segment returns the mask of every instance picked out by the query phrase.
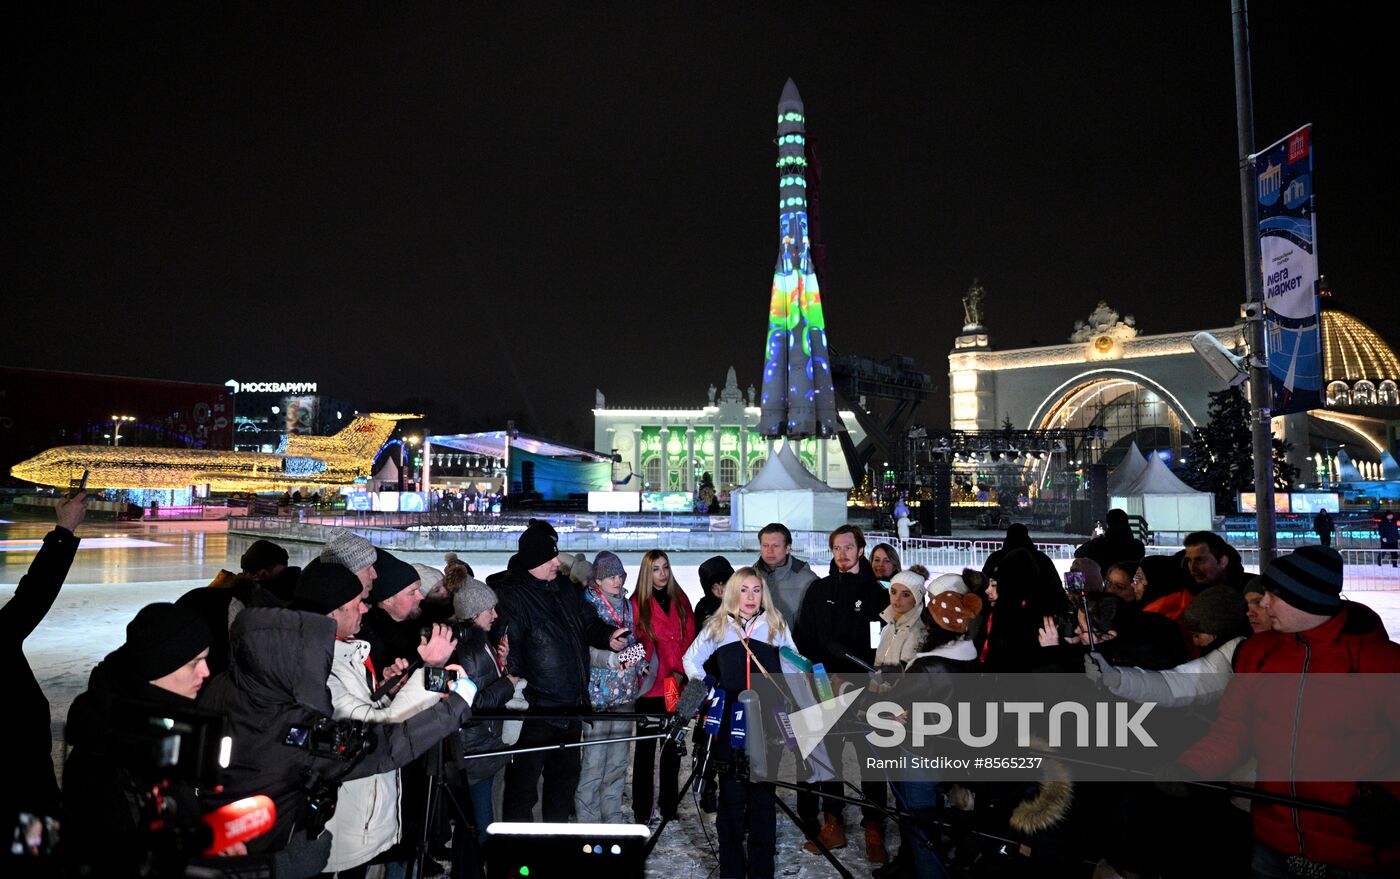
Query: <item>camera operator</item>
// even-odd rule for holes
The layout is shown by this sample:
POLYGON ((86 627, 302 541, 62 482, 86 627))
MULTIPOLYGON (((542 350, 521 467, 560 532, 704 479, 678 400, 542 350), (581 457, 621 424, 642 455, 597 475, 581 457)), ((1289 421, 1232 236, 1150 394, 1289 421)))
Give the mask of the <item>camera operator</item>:
MULTIPOLYGON (((87 690, 75 699, 68 714, 65 736, 71 750, 64 767, 63 803, 65 812, 62 830, 65 859, 74 875, 134 875, 152 842, 149 832, 155 822, 171 827, 194 825, 202 814, 195 790, 187 779, 170 779, 162 767, 143 765, 117 743, 123 737, 113 721, 120 702, 132 703, 158 717, 161 712, 189 712, 209 673, 206 661, 212 640, 207 624, 194 609, 181 604, 158 603, 145 606, 126 627, 126 641, 92 670, 87 690)), ((245 854, 241 843, 231 854, 245 854)))
MULTIPOLYGON (((463 676, 452 685, 451 695, 401 723, 368 726, 341 749, 290 747, 288 743, 291 727, 308 727, 334 714, 328 683, 334 659, 337 624, 330 616, 276 608, 249 608, 238 616, 231 629, 231 665, 228 672, 211 680, 200 697, 201 707, 227 715, 233 744, 223 789, 207 798, 215 807, 256 793, 272 798, 278 814, 272 831, 247 843, 251 854, 272 854, 277 877, 316 875, 326 863, 331 845, 330 834, 319 833, 341 782, 385 772, 410 762, 457 728, 467 718, 475 687, 463 676)), ((346 601, 359 594, 344 575, 323 561, 321 565, 346 601)), ((314 579, 307 584, 308 591, 323 589, 314 579)))
POLYGON ((11 717, 0 726, 0 747, 11 763, 4 783, 0 785, 0 818, 7 829, 13 828, 20 811, 42 816, 58 816, 60 796, 52 765, 51 721, 48 701, 34 676, 23 650, 23 643, 44 618, 58 596, 80 542, 74 533, 86 514, 86 493, 79 492, 73 499, 60 499, 55 507, 57 526, 50 532, 8 601, 0 610, 0 663, 12 674, 11 717))
MULTIPOLYGON (((355 638, 367 609, 364 600, 368 591, 345 567, 315 561, 307 566, 294 598, 293 609, 325 614, 337 623, 334 658, 328 683, 335 719, 383 723, 401 722, 440 701, 440 695, 426 689, 422 670, 404 676, 408 663, 400 659, 384 675, 404 677, 393 694, 373 699, 373 688, 380 681, 366 672, 370 643, 355 638)), ((341 785, 335 816, 326 824, 334 838, 325 872, 349 871, 368 863, 399 841, 401 788, 398 768, 371 776, 347 781, 341 785)), ((417 652, 428 667, 442 668, 451 654, 452 642, 446 626, 436 626, 432 639, 425 639, 417 652)))

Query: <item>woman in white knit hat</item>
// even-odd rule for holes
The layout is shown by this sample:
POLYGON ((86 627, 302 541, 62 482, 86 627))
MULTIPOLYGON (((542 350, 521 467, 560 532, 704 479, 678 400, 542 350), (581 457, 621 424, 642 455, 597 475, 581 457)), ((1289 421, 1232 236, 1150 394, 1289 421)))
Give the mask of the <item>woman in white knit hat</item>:
POLYGON ((894 575, 889 588, 889 605, 879 615, 887 624, 882 630, 875 657, 875 666, 882 668, 902 668, 915 657, 928 632, 928 626, 923 617, 926 589, 925 578, 913 571, 902 571, 894 575))

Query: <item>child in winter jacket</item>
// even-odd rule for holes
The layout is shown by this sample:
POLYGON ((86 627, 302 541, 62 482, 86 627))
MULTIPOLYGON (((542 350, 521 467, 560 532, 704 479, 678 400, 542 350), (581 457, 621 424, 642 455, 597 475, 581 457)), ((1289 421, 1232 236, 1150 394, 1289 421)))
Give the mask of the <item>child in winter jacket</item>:
MULTIPOLYGON (((582 748, 580 777, 575 796, 575 813, 578 823, 629 823, 630 817, 623 810, 622 801, 630 742, 616 742, 582 748)), ((636 697, 654 677, 645 663, 619 662, 620 653, 590 648, 589 700, 594 713, 634 711, 636 697)), ((601 619, 618 627, 633 628, 633 609, 623 590, 626 574, 620 559, 613 553, 604 550, 597 555, 584 588, 584 597, 597 611, 601 619)), ((584 732, 584 741, 621 738, 632 735, 631 721, 594 719, 584 732)), ((627 648, 636 644, 635 636, 629 636, 627 648)))

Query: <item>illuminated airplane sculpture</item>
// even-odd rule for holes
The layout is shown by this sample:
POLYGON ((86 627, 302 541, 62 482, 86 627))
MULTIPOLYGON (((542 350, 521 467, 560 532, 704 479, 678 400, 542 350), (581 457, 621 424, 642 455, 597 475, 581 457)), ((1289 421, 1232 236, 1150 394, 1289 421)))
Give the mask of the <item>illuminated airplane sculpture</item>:
POLYGON ((417 415, 373 413, 359 416, 333 436, 288 435, 277 453, 246 452, 194 449, 99 446, 63 446, 50 449, 11 468, 11 476, 34 483, 66 488, 89 470, 88 488, 137 489, 168 489, 207 484, 212 491, 271 491, 299 487, 336 486, 354 483, 357 478, 369 476, 374 460, 399 420, 422 417, 417 415))

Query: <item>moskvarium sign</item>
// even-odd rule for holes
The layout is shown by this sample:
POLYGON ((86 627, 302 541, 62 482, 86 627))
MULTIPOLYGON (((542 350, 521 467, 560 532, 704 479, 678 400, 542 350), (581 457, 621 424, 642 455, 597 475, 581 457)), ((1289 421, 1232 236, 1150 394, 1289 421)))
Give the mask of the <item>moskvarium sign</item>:
POLYGON ((1269 369, 1273 392, 1273 416, 1322 407, 1323 366, 1317 285, 1319 278, 1313 192, 1313 160, 1312 125, 1305 125, 1257 155, 1254 161, 1269 369))
POLYGON ((317 382, 241 382, 230 379, 224 383, 235 393, 317 394, 317 382))

